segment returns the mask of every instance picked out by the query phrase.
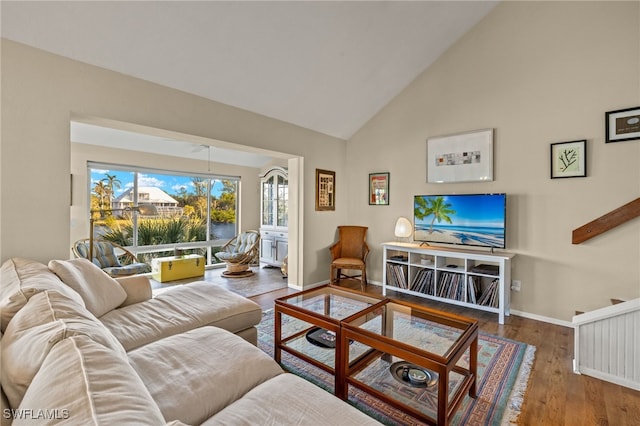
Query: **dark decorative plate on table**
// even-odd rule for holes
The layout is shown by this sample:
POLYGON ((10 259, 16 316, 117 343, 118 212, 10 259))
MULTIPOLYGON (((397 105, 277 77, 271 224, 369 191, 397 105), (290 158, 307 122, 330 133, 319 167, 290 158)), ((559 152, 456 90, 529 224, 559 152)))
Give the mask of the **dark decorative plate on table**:
POLYGON ((427 369, 405 361, 399 361, 394 363, 390 367, 390 372, 395 379, 401 383, 413 387, 418 387, 423 388, 435 386, 438 380, 436 373, 427 369))

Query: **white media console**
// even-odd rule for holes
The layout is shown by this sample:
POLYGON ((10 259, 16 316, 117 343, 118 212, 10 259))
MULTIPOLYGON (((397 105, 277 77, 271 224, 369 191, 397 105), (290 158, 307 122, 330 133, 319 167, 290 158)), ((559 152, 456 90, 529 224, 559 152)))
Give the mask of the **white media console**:
POLYGON ((397 291, 444 302, 497 313, 499 323, 504 325, 504 317, 510 314, 511 259, 516 255, 504 252, 496 253, 429 246, 423 247, 418 244, 383 242, 383 295, 386 295, 387 287, 397 291))

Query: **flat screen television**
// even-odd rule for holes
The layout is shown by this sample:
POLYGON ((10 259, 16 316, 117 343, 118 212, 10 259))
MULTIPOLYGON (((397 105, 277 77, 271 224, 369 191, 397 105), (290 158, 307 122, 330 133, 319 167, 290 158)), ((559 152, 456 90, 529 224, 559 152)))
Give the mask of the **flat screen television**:
POLYGON ((414 240, 425 243, 438 243, 497 248, 506 248, 506 194, 502 193, 494 194, 466 194, 444 195, 414 195, 414 240))

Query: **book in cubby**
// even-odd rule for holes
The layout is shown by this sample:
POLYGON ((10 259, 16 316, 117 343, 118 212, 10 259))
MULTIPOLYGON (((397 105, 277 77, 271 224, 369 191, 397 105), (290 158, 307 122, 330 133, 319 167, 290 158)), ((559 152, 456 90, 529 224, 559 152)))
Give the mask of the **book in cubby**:
POLYGON ((499 281, 498 279, 494 279, 484 288, 481 295, 478 299, 478 304, 486 306, 497 307, 498 305, 498 289, 499 281))
POLYGON ((464 287, 464 275, 459 273, 441 272, 439 276, 438 284, 436 290, 436 296, 449 299, 463 301, 465 296, 464 287))
POLYGON ((481 285, 480 278, 475 276, 468 276, 467 291, 467 301, 470 303, 476 304, 478 299, 482 295, 481 289, 481 285))
POLYGON ((433 295, 434 291, 434 276, 435 272, 431 269, 419 268, 412 281, 410 289, 417 292, 426 294, 433 295))
POLYGON ((406 265, 390 263, 387 263, 387 281, 388 285, 404 289, 408 289, 407 276, 408 268, 406 265))

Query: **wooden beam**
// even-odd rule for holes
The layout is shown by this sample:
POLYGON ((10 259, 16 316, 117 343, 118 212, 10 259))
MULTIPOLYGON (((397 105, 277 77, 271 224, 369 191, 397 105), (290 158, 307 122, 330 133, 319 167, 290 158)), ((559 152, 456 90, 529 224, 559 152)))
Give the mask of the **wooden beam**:
POLYGON ((623 223, 640 216, 640 197, 634 200, 574 230, 572 234, 572 244, 579 244, 603 233, 623 223))

